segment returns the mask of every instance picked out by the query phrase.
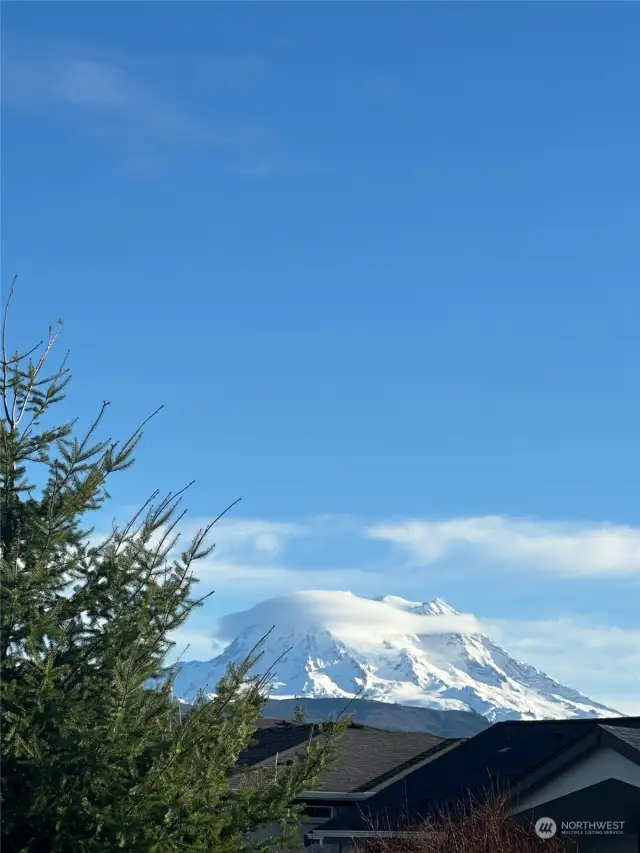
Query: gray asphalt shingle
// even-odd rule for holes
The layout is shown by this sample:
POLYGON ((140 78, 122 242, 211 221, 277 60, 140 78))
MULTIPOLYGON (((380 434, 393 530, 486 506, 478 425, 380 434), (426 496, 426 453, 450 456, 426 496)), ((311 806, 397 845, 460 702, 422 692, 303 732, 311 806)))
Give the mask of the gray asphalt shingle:
MULTIPOLYGON (((343 793, 373 790, 426 759, 435 751, 457 741, 448 741, 427 733, 389 732, 352 723, 341 738, 337 756, 334 762, 322 772, 316 790, 343 793)), ((262 726, 256 733, 254 743, 239 760, 242 765, 253 768, 263 776, 275 771, 276 757, 280 767, 305 748, 310 739, 321 737, 321 731, 317 725, 305 723, 301 724, 283 722, 272 726, 262 726)))

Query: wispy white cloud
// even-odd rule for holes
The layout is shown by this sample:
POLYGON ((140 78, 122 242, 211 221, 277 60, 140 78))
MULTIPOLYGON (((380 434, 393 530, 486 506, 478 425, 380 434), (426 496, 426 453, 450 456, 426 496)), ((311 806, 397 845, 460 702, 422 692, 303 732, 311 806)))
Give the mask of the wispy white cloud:
MULTIPOLYGON (((296 539, 318 535, 313 519, 305 523, 271 521, 266 519, 246 517, 242 518, 223 518, 210 529, 206 542, 215 547, 208 557, 195 561, 192 565, 194 574, 201 582, 198 592, 212 589, 233 593, 244 592, 254 596, 269 596, 297 590, 324 588, 343 588, 345 584, 358 588, 364 587, 380 594, 386 593, 387 583, 386 574, 353 567, 317 569, 286 566, 285 552, 296 539)), ((179 555, 198 533, 210 525, 212 518, 195 518, 178 524, 169 534, 165 526, 156 530, 149 543, 151 547, 157 547, 163 539, 166 546, 177 534, 178 538, 170 557, 179 555)), ((99 545, 110 533, 99 529, 91 537, 92 544, 99 545)), ((134 511, 122 511, 119 516, 129 518, 134 511)))
POLYGON ((4 106, 66 121, 78 131, 108 142, 119 151, 129 165, 146 169, 165 164, 168 152, 185 145, 211 146, 225 155, 231 166, 237 161, 250 173, 256 163, 263 164, 273 159, 273 134, 258 122, 238 118, 212 99, 218 92, 242 90, 265 74, 265 60, 258 55, 232 56, 156 57, 136 57, 90 45, 60 42, 15 32, 4 32, 3 37, 2 70, 2 98, 4 106), (210 93, 206 100, 193 94, 204 90, 210 93))
MULTIPOLYGON (((309 534, 309 527, 304 524, 271 521, 258 518, 223 519, 214 526, 210 533, 210 541, 215 544, 216 557, 222 560, 232 555, 238 561, 246 560, 247 555, 256 555, 261 558, 268 557, 273 558, 280 554, 289 540, 309 534)), ((181 535, 188 539, 199 530, 208 526, 211 520, 195 518, 180 528, 181 535)))
MULTIPOLYGON (((309 529, 304 525, 284 522, 274 522, 264 519, 246 517, 235 519, 222 519, 212 526, 205 540, 205 544, 214 546, 212 556, 196 561, 193 565, 197 575, 222 577, 226 572, 233 573, 233 567, 245 565, 246 570, 254 569, 258 571, 261 567, 271 563, 278 557, 291 539, 306 535, 309 529)), ((166 525, 157 528, 149 540, 150 547, 167 546, 175 539, 175 543, 169 556, 176 556, 187 547, 194 538, 211 525, 212 518, 195 518, 178 523, 171 531, 166 525)), ((110 534, 98 529, 91 537, 92 545, 98 545, 110 534)), ((121 517, 131 517, 132 513, 122 512, 121 517)), ((124 527, 123 521, 116 521, 117 527, 124 527)))
POLYGON ((595 525, 551 522, 495 516, 485 516, 442 520, 409 519, 393 523, 376 524, 366 528, 364 534, 369 538, 387 542, 400 548, 415 565, 431 565, 447 557, 462 556, 498 565, 534 567, 560 576, 571 577, 590 577, 640 575, 640 529, 628 526, 605 524, 595 525))
POLYGON ((112 128, 129 129, 163 141, 207 140, 207 132, 203 126, 168 95, 137 78, 125 61, 93 56, 83 51, 68 51, 48 43, 38 48, 22 38, 17 49, 10 38, 4 50, 2 93, 3 99, 8 105, 35 112, 51 112, 61 108, 65 115, 96 121, 101 119, 110 121, 112 128))
POLYGON ((573 616, 550 620, 501 620, 493 622, 487 629, 492 638, 505 647, 510 654, 549 674, 558 681, 569 685, 602 703, 626 713, 640 715, 640 628, 623 628, 573 616))
MULTIPOLYGON (((203 562, 201 572, 220 575, 236 563, 246 569, 271 566, 278 560, 277 572, 284 572, 292 580, 310 575, 308 564, 291 568, 283 558, 292 544, 303 539, 316 544, 320 553, 325 553, 328 545, 333 556, 328 565, 316 565, 316 576, 329 578, 339 560, 340 544, 356 544, 363 539, 389 544, 400 552, 394 567, 395 576, 412 586, 417 583, 415 567, 442 565, 444 572, 453 563, 477 574, 478 567, 489 572, 505 569, 534 568, 540 583, 545 572, 550 582, 555 578, 575 579, 617 577, 626 578, 634 584, 640 577, 640 528, 609 524, 581 524, 490 516, 437 520, 409 519, 385 523, 367 524, 347 516, 320 515, 300 522, 274 521, 261 518, 223 518, 210 530, 209 539, 215 545, 214 558, 203 562)), ((352 576, 358 576, 366 582, 382 569, 380 561, 363 563, 356 556, 350 560, 352 576)), ((207 518, 195 518, 179 524, 180 548, 211 520, 207 518)))

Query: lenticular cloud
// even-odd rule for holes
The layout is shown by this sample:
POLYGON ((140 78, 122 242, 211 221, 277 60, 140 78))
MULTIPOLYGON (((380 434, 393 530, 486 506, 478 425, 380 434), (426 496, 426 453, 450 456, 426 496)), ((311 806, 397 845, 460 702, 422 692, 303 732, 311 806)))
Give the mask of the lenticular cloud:
POLYGON ((342 637, 367 637, 440 634, 447 633, 478 633, 481 628, 473 615, 458 613, 447 605, 443 611, 391 596, 375 600, 361 598, 350 592, 338 591, 302 591, 264 601, 245 611, 224 616, 219 620, 216 634, 219 639, 229 641, 248 630, 262 629, 266 633, 274 626, 278 631, 287 630, 291 632, 324 631, 342 637), (424 612, 415 612, 421 606, 424 612))

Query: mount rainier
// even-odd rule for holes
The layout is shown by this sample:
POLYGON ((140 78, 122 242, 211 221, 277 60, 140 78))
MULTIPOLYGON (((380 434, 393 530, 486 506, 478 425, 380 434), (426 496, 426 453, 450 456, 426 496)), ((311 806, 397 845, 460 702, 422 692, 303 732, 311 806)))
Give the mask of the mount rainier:
POLYGON ((619 712, 610 709, 561 684, 526 663, 519 662, 482 633, 473 617, 459 613, 442 600, 412 602, 393 596, 369 599, 338 591, 303 591, 265 601, 245 611, 221 618, 218 635, 229 642, 223 652, 212 660, 180 662, 173 694, 188 702, 202 689, 211 693, 230 662, 239 663, 266 634, 260 648, 263 653, 256 670, 263 672, 277 661, 273 674, 271 697, 284 699, 293 697, 348 699, 356 695, 363 699, 438 710, 473 711, 492 722, 513 718, 525 719, 617 716, 619 712))

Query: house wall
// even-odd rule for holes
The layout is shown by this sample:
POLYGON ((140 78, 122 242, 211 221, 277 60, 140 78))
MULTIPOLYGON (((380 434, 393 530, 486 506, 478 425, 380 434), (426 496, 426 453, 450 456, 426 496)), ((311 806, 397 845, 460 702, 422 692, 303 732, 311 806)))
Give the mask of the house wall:
POLYGON ((573 765, 557 777, 531 794, 518 799, 518 805, 514 810, 514 814, 534 808, 544 803, 592 786, 608 779, 615 779, 640 788, 640 767, 612 749, 601 749, 573 765))
POLYGON ((512 813, 533 821, 540 816, 551 817, 557 821, 564 820, 624 820, 624 835, 604 835, 574 836, 573 840, 578 843, 578 853, 640 853, 640 766, 611 749, 600 749, 581 760, 547 783, 520 798, 512 813))

